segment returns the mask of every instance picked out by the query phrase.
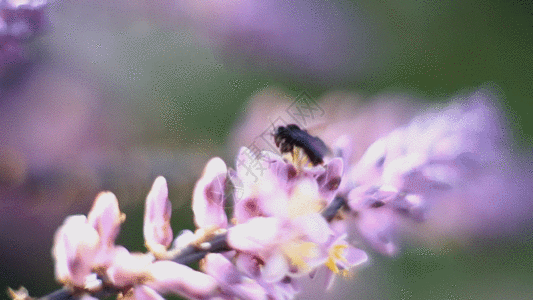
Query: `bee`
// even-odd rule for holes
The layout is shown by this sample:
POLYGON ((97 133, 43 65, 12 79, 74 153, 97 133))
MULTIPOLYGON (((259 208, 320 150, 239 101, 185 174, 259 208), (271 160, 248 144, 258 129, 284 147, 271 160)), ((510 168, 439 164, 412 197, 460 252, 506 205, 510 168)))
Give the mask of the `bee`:
POLYGON ((276 146, 279 148, 281 153, 294 153, 294 147, 298 147, 302 149, 313 166, 314 166, 324 163, 323 158, 329 151, 328 147, 325 144, 320 138, 311 135, 305 130, 300 128, 294 124, 288 124, 290 125, 277 127, 274 133, 274 138, 276 146))

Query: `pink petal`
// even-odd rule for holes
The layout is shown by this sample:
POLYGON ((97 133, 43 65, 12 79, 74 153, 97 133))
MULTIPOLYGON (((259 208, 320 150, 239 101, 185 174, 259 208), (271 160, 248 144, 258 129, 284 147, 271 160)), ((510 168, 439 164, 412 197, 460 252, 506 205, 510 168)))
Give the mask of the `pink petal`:
POLYGON ((173 247, 178 249, 183 248, 187 246, 194 241, 195 241, 196 237, 194 233, 192 231, 188 230, 182 230, 176 238, 173 243, 173 247))
POLYGON ((410 153, 410 154, 395 159, 385 165, 383 170, 382 181, 383 184, 392 186, 399 190, 403 188, 405 183, 405 177, 415 171, 426 163, 427 163, 427 156, 423 153, 410 153))
POLYGON ((355 266, 359 265, 368 261, 368 256, 366 252, 360 249, 354 247, 350 245, 348 245, 348 247, 344 249, 343 256, 347 261, 347 263, 340 261, 337 262, 346 269, 349 269, 355 266))
POLYGON ((321 244, 325 243, 333 232, 330 228, 326 220, 318 212, 313 214, 309 214, 298 218, 293 221, 293 222, 309 240, 315 243, 321 244))
POLYGON ((122 287, 135 284, 146 281, 150 276, 148 267, 152 262, 154 258, 150 255, 142 254, 138 253, 134 254, 130 253, 125 247, 116 247, 113 258, 113 262, 106 272, 107 276, 114 286, 122 287))
POLYGON ((239 153, 237 157, 236 166, 237 174, 239 178, 245 186, 250 184, 255 183, 264 175, 269 166, 268 161, 260 158, 255 155, 251 150, 245 147, 240 147, 239 153))
POLYGON ((260 265, 258 261, 254 256, 244 253, 239 253, 235 260, 235 264, 238 269, 242 272, 248 276, 252 278, 258 278, 260 275, 260 265))
POLYGON ((215 226, 219 228, 227 228, 227 218, 224 209, 226 177, 227 169, 225 164, 220 158, 216 157, 208 162, 200 179, 196 184, 193 196, 192 208, 196 225, 200 228, 207 228, 215 226))
POLYGON ((406 216, 420 222, 425 220, 426 206, 424 201, 421 195, 415 194, 407 194, 403 198, 395 200, 393 204, 395 209, 406 216))
POLYGON ((287 186, 279 186, 276 181, 277 180, 267 177, 265 177, 261 183, 261 186, 258 195, 259 204, 263 211, 265 216, 288 217, 288 210, 287 206, 289 201, 289 198, 287 186))
POLYGON ((276 296, 279 297, 274 299, 294 299, 294 298, 297 294, 301 292, 301 287, 299 283, 299 281, 294 278, 290 277, 284 277, 283 280, 274 284, 274 289, 277 291, 276 296))
POLYGON ((262 269, 262 278, 267 282, 278 282, 282 280, 288 274, 290 270, 288 261, 284 254, 277 250, 274 254, 269 257, 262 269))
POLYGON ((380 180, 383 164, 387 158, 387 143, 385 138, 381 138, 370 145, 354 168, 352 168, 348 175, 349 179, 363 185, 372 184, 377 184, 380 180))
POLYGON ((365 201, 369 196, 370 195, 366 192, 374 187, 371 186, 363 185, 355 188, 350 191, 347 197, 347 203, 350 208, 353 212, 358 212, 366 208, 366 204, 365 201))
POLYGON ((266 290, 261 285, 256 282, 248 280, 238 285, 236 289, 234 289, 234 293, 239 299, 260 300, 265 300, 270 299, 267 294, 266 290))
POLYGON ((94 260, 99 248, 99 239, 98 234, 92 226, 86 223, 86 217, 81 215, 68 216, 63 225, 55 233, 52 252, 55 262, 55 276, 58 281, 64 283, 69 283, 79 287, 84 287, 86 277, 90 275, 93 266, 94 260))
POLYGON ((250 219, 255 217, 259 217, 266 216, 266 213, 262 207, 263 201, 260 201, 260 198, 256 197, 248 197, 240 199, 235 198, 236 201, 234 207, 234 217, 238 224, 245 223, 250 219))
POLYGON ((213 253, 209 253, 205 258, 202 264, 202 268, 205 273, 212 276, 218 281, 225 285, 237 284, 241 282, 241 275, 232 263, 226 258, 221 254, 213 253))
POLYGON ((207 255, 202 265, 202 267, 207 274, 213 276, 220 283, 223 293, 238 297, 239 299, 262 300, 266 300, 266 292, 258 283, 250 280, 244 280, 244 277, 230 261, 221 254, 216 254, 212 253, 207 255))
POLYGON ((156 178, 152 186, 152 188, 146 199, 143 232, 144 233, 145 245, 152 251, 163 251, 169 246, 173 238, 172 230, 170 224, 171 212, 172 210, 170 201, 168 199, 168 193, 167 184, 165 178, 160 176, 156 178))
POLYGON ((103 253, 109 252, 114 247, 114 243, 120 229, 120 225, 124 219, 122 214, 119 209, 118 202, 114 194, 110 192, 101 192, 96 198, 92 208, 87 217, 87 223, 94 227, 98 232, 100 239, 100 251, 103 253))
POLYGON ((144 284, 161 294, 174 293, 195 299, 199 298, 202 299, 213 295, 216 293, 218 285, 214 278, 206 274, 194 270, 184 265, 178 264, 171 261, 157 261, 148 267, 152 279, 144 284))
POLYGON ((398 251, 397 247, 394 242, 395 226, 393 216, 392 217, 393 212, 386 209, 381 209, 369 209, 364 211, 357 216, 357 226, 361 235, 374 249, 385 255, 391 256, 395 255, 398 251))
POLYGON ((324 173, 317 178, 318 183, 319 187, 319 191, 322 198, 326 200, 328 205, 333 199, 340 185, 343 172, 343 163, 342 159, 338 158, 334 158, 326 165, 326 169, 324 173))
POLYGON ((335 273, 334 273, 328 268, 324 268, 326 269, 325 272, 326 273, 324 279, 324 286, 326 290, 330 290, 333 286, 336 278, 337 277, 335 273))
POLYGON ((348 162, 351 158, 353 153, 352 148, 352 142, 351 138, 347 135, 341 135, 334 143, 332 148, 335 156, 341 158, 344 162, 348 162))
POLYGON ((233 248, 237 250, 255 252, 265 250, 278 242, 279 235, 281 227, 281 222, 279 219, 271 217, 267 218, 263 217, 259 217, 250 220, 246 223, 240 224, 228 229, 228 237, 227 235, 228 244, 233 248))

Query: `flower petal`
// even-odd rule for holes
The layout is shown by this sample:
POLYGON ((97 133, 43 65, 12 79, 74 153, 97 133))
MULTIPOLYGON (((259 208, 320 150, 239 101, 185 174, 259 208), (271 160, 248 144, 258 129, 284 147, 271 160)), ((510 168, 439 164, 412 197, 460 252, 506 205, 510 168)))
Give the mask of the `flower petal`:
POLYGON ((208 162, 205 168, 202 176, 195 186, 193 197, 192 207, 194 215, 195 223, 199 228, 208 228, 210 227, 227 228, 227 217, 224 210, 225 192, 227 168, 222 159, 215 157, 208 162))
POLYGON ((173 235, 170 223, 171 214, 172 210, 170 201, 168 199, 168 193, 167 184, 165 178, 160 176, 156 178, 146 199, 146 203, 143 230, 146 247, 151 251, 157 253, 164 252, 171 243, 173 238, 173 235))
POLYGON ((264 174, 268 167, 268 161, 257 157, 261 153, 255 154, 249 149, 245 147, 241 147, 238 154, 236 164, 237 175, 244 185, 257 182, 264 174))
POLYGON ((206 256, 203 262, 202 267, 207 274, 213 276, 220 283, 223 293, 243 299, 258 300, 267 300, 266 291, 256 282, 245 278, 231 262, 221 254, 210 253, 206 256))
POLYGON ((274 254, 269 257, 262 269, 262 278, 267 282, 271 282, 271 283, 280 281, 288 274, 290 269, 288 261, 284 254, 280 251, 276 251, 274 254))
POLYGON ((333 232, 330 228, 326 220, 318 213, 315 213, 307 215, 298 218, 294 220, 294 224, 304 233, 309 240, 315 243, 321 244, 325 243, 333 232))
POLYGON ((345 269, 349 269, 355 266, 359 265, 368 261, 368 256, 366 252, 360 249, 354 247, 350 245, 344 249, 343 256, 346 260, 344 263, 342 260, 336 262, 339 264, 345 269))
POLYGON ((380 179, 384 162, 388 159, 387 145, 387 141, 385 138, 381 138, 370 145, 361 158, 357 164, 351 171, 349 175, 350 180, 354 180, 360 184, 377 184, 380 179))
POLYGON ((107 276, 114 286, 121 287, 142 283, 150 278, 150 274, 148 270, 148 267, 154 260, 153 256, 139 253, 130 253, 125 247, 116 247, 113 258, 113 262, 106 272, 107 276))
POLYGON ((205 259, 201 265, 203 271, 207 274, 213 276, 216 280, 225 285, 234 285, 242 282, 241 275, 239 272, 231 262, 221 254, 215 253, 209 253, 205 258, 205 259))
POLYGON ((318 183, 319 187, 319 192, 322 198, 326 200, 328 205, 333 199, 340 185, 343 172, 343 162, 341 158, 334 158, 326 165, 326 169, 324 173, 317 178, 318 183))
POLYGON ((188 230, 182 230, 176 238, 173 243, 173 247, 179 249, 183 248, 195 241, 196 237, 194 233, 192 231, 188 230))
POLYGON ((106 255, 111 252, 120 229, 120 225, 124 219, 124 215, 120 212, 117 199, 113 193, 109 192, 101 192, 96 198, 92 208, 87 217, 87 223, 95 228, 100 238, 100 252, 98 260, 100 264, 105 264, 107 259, 106 255))
POLYGON ((150 273, 151 280, 145 283, 145 284, 159 293, 165 294, 168 293, 175 293, 195 299, 200 298, 205 298, 211 296, 216 293, 218 285, 215 279, 208 275, 194 270, 186 266, 170 261, 157 261, 149 266, 148 269, 150 273))
POLYGON ((397 247, 394 242, 395 227, 393 213, 392 211, 384 209, 367 209, 356 217, 358 218, 357 226, 360 233, 370 245, 374 249, 385 255, 391 256, 395 255, 398 251, 397 247))
POLYGON ((97 232, 91 225, 87 224, 85 216, 81 215, 68 216, 63 224, 55 233, 52 252, 55 262, 55 276, 57 281, 67 284, 68 283, 80 287, 84 287, 86 277, 90 275, 93 266, 94 260, 99 248, 99 237, 97 232))
POLYGON ((239 253, 237 257, 235 259, 235 264, 238 269, 246 275, 251 278, 258 278, 260 275, 260 265, 257 259, 253 256, 246 253, 239 253))
POLYGON ((425 215, 426 209, 424 201, 420 195, 416 194, 408 194, 401 198, 400 198, 393 202, 394 209, 399 212, 412 219, 416 221, 421 222, 425 220, 425 215))
POLYGON ((228 229, 227 240, 229 245, 236 250, 256 252, 267 249, 278 242, 279 234, 281 227, 281 222, 279 219, 272 217, 267 218, 263 217, 259 217, 250 220, 246 223, 240 224, 228 229))

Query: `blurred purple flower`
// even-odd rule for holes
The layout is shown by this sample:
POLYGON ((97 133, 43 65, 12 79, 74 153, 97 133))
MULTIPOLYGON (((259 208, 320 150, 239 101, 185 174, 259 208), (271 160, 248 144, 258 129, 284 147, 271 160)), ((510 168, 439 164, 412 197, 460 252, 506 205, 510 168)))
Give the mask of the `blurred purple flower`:
POLYGON ((42 29, 44 24, 44 18, 43 11, 47 3, 46 0, 7 0, 0 3, 1 16, 4 20, 2 28, 3 33, 17 39, 27 39, 32 37, 42 29))
POLYGON ((9 36, 0 36, 0 78, 6 76, 16 68, 17 66, 26 61, 24 53, 25 52, 24 48, 21 43, 17 40, 9 36))
POLYGON ((385 42, 386 37, 379 33, 371 18, 365 16, 360 6, 356 8, 352 3, 337 3, 309 0, 286 1, 274 0, 265 0, 223 1, 219 0, 201 1, 186 0, 178 2, 178 9, 201 39, 219 55, 225 62, 231 66, 248 70, 278 74, 298 80, 311 80, 332 85, 342 81, 351 80, 378 69, 386 60, 385 42))
MULTIPOLYGON (((434 240, 440 236, 452 236, 458 240, 480 232, 484 228, 492 228, 491 234, 496 234, 511 224, 516 224, 528 218, 527 213, 532 211, 532 205, 524 202, 525 190, 532 188, 531 180, 516 175, 524 172, 514 164, 515 159, 508 152, 507 132, 495 104, 496 98, 494 87, 488 86, 464 97, 458 97, 447 107, 417 116, 407 126, 399 128, 372 144, 359 161, 348 173, 345 193, 360 235, 367 240, 372 247, 385 254, 392 255, 397 252, 395 231, 398 224, 404 222, 402 216, 418 221, 428 219, 426 240, 434 240), (511 182, 511 177, 518 178, 519 182, 511 182)), ((413 228, 412 233, 425 231, 413 228)))
POLYGON ((15 74, 18 68, 24 63, 28 61, 26 50, 25 41, 33 37, 42 30, 44 23, 44 16, 43 11, 46 4, 45 0, 31 1, 4 0, 0 4, 0 79, 7 79, 15 74))
MULTIPOLYGON (((338 193, 348 201, 356 234, 363 238, 374 249, 384 254, 393 255, 398 252, 398 229, 437 246, 445 238, 466 241, 474 235, 492 236, 515 231, 525 222, 531 222, 532 205, 527 201, 528 195, 533 189, 531 177, 531 157, 520 158, 511 154, 508 127, 496 102, 503 96, 497 86, 486 84, 473 93, 457 96, 448 104, 418 114, 408 123, 409 118, 421 107, 408 96, 386 94, 376 97, 363 106, 356 96, 345 93, 332 93, 317 101, 326 114, 324 120, 317 119, 310 127, 314 134, 323 139, 344 162, 345 169, 338 193), (416 226, 412 221, 426 221, 426 226, 416 226)), ((234 144, 250 144, 269 127, 268 122, 280 118, 289 123, 291 119, 285 112, 292 98, 276 91, 266 90, 256 96, 248 109, 250 113, 234 134, 234 144)), ((349 230, 348 222, 335 219, 330 222, 331 229, 339 234, 349 230)))

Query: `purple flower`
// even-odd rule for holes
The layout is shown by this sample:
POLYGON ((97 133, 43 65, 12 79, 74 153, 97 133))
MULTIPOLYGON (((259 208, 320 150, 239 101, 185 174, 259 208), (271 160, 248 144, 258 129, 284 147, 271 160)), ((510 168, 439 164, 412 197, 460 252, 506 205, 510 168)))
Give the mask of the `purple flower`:
POLYGON ((202 263, 202 269, 208 274, 214 277, 218 282, 221 288, 223 295, 230 297, 236 297, 239 299, 262 300, 267 300, 268 291, 263 288, 258 282, 246 276, 237 269, 226 257, 221 254, 216 254, 208 254, 202 263))
POLYGON ((202 176, 196 184, 194 191, 192 205, 196 226, 199 228, 227 228, 227 218, 224 209, 226 178, 227 169, 225 163, 219 158, 213 158, 207 163, 202 176))
POLYGON ((181 295, 191 299, 203 299, 218 294, 218 285, 216 280, 210 276, 186 266, 169 261, 158 261, 151 264, 148 268, 151 276, 151 280, 147 281, 145 285, 162 294, 172 293, 181 295))
MULTIPOLYGON (((127 298, 136 299, 163 299, 158 294, 173 293, 195 299, 202 299, 210 297, 218 293, 218 285, 215 278, 172 261, 156 261, 153 253, 131 253, 123 247, 113 244, 125 217, 120 211, 115 196, 108 191, 99 195, 87 217, 80 215, 70 216, 55 234, 53 253, 55 264, 56 279, 67 286, 85 291, 89 297, 90 293, 99 291, 108 286, 112 286, 127 298)), ((147 247, 163 258, 168 255, 166 249, 172 241, 172 233, 169 226, 170 212, 166 182, 163 177, 157 177, 147 198, 144 232, 147 247)))
POLYGON ((297 169, 292 163, 284 161, 282 157, 270 152, 263 151, 259 157, 254 156, 249 149, 242 147, 237 158, 236 173, 230 174, 231 179, 236 187, 236 192, 234 196, 234 218, 237 223, 245 222, 251 218, 261 216, 272 216, 288 218, 293 218, 310 213, 318 212, 331 202, 339 186, 343 170, 342 159, 332 159, 326 166, 308 167, 297 169))
POLYGON ((144 234, 145 244, 149 251, 153 253, 157 256, 163 256, 168 246, 172 243, 173 235, 170 223, 170 219, 172 210, 170 201, 168 199, 168 191, 166 181, 163 177, 158 177, 154 182, 151 190, 147 197, 145 211, 143 232, 144 234))
POLYGON ((340 274, 344 276, 349 276, 349 270, 356 266, 367 262, 368 258, 367 254, 362 250, 354 247, 345 241, 346 235, 338 237, 330 237, 330 245, 327 246, 328 251, 327 256, 327 261, 325 262, 326 276, 326 289, 330 289, 332 287, 335 277, 340 274))
POLYGON ((106 192, 98 195, 88 216, 77 215, 68 217, 56 233, 54 240, 53 254, 55 261, 55 272, 57 280, 65 284, 85 288, 90 284, 88 281, 94 269, 107 268, 111 263, 115 254, 115 247, 114 242, 119 229, 120 224, 124 219, 118 208, 118 203, 115 197, 112 193, 106 192))
POLYGON ((46 1, 28 1, 7 0, 0 2, 0 79, 12 77, 17 69, 22 65, 28 61, 26 47, 24 42, 33 37, 41 30, 45 22, 44 21, 43 9, 46 5, 46 1))
MULTIPOLYGON (((251 155, 247 148, 241 148, 237 161, 237 171, 232 176, 232 182, 241 185, 243 192, 235 196, 235 220, 237 225, 228 229, 228 243, 232 248, 257 258, 262 262, 260 269, 261 280, 271 283, 279 282, 288 276, 296 277, 308 274, 318 267, 330 261, 330 268, 337 265, 331 263, 333 253, 329 249, 337 246, 328 241, 336 236, 319 212, 331 202, 339 186, 343 170, 341 158, 330 160, 326 166, 311 167, 301 166, 297 168, 291 163, 272 153, 264 151, 259 157, 251 155), (262 172, 252 173, 254 169, 262 172)), ((338 240, 344 240, 345 235, 338 240)), ((333 272, 339 273, 338 268, 333 272)))
POLYGON ((331 83, 335 80, 342 80, 354 75, 358 76, 383 62, 383 52, 380 44, 383 39, 375 39, 377 26, 372 26, 372 22, 357 10, 350 10, 351 15, 346 15, 342 10, 327 2, 261 0, 223 1, 219 0, 199 1, 179 1, 178 8, 182 14, 181 19, 186 21, 204 43, 211 47, 227 63, 254 71, 261 70, 302 78, 331 83))
POLYGON ((35 1, 27 1, 7 0, 2 4, 0 4, 0 8, 2 12, 1 16, 4 20, 4 25, 2 31, 5 34, 17 39, 27 39, 33 36, 41 30, 44 24, 43 8, 45 7, 47 1, 43 0, 35 1))
MULTIPOLYGON (((446 107, 423 114, 415 118, 407 125, 397 129, 373 143, 367 150, 357 164, 351 166, 340 192, 347 198, 358 233, 375 249, 384 254, 394 255, 397 251, 395 230, 404 217, 419 221, 426 220, 431 214, 430 223, 435 222, 437 216, 440 220, 442 228, 432 227, 433 238, 444 233, 458 237, 459 232, 469 231, 473 228, 488 226, 498 213, 489 209, 496 203, 500 203, 500 212, 512 211, 506 207, 521 207, 526 211, 531 211, 531 206, 520 205, 520 188, 511 193, 506 192, 506 187, 500 182, 509 182, 509 175, 502 171, 502 165, 512 165, 512 158, 505 152, 505 127, 500 123, 498 112, 493 104, 495 96, 489 89, 481 89, 465 97, 459 97, 446 107), (519 206, 502 204, 511 201, 519 206), (509 194, 506 200, 502 197, 503 193, 509 194), (486 178, 493 180, 492 184, 487 183, 486 178)), ((498 223, 516 222, 521 214, 515 211, 515 217, 498 223)), ((520 171, 513 167, 516 173, 520 171)))

